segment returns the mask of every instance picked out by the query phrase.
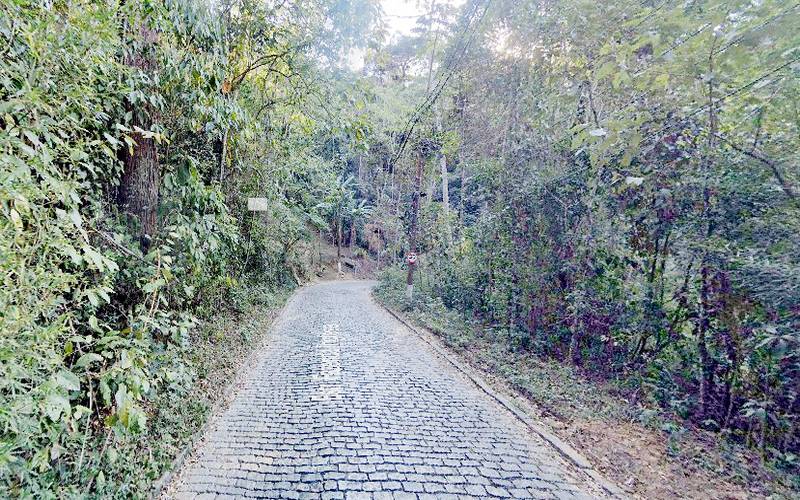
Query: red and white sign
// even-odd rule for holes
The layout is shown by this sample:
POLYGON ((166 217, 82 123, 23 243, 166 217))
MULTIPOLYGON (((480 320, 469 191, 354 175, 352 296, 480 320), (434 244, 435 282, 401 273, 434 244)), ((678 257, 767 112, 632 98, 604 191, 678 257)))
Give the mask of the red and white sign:
POLYGON ((417 254, 414 252, 410 252, 407 256, 407 263, 412 266, 416 264, 417 260, 417 254))

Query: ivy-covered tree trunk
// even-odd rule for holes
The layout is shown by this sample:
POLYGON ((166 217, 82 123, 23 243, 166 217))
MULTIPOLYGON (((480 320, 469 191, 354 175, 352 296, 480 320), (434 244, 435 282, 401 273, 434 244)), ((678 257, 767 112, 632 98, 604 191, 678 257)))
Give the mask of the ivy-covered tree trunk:
POLYGON ((136 145, 123 153, 124 171, 120 186, 118 201, 123 210, 137 219, 140 225, 140 239, 142 247, 146 250, 157 228, 157 214, 160 178, 160 168, 156 146, 153 139, 144 138, 139 132, 132 135, 136 145))
POLYGON ((355 242, 356 238, 356 229, 355 222, 353 221, 351 222, 350 231, 348 244, 349 246, 349 252, 351 257, 353 257, 353 246, 355 242))
POLYGON ((441 179, 442 199, 443 214, 444 218, 445 240, 448 247, 452 245, 452 230, 450 222, 449 182, 448 178, 447 157, 441 152, 439 154, 439 162, 441 179))
MULTIPOLYGON (((135 100, 128 100, 125 107, 131 114, 130 128, 134 131, 129 135, 133 142, 123 149, 121 153, 124 169, 118 192, 118 203, 122 210, 138 221, 141 248, 146 251, 157 229, 157 214, 159 198, 160 168, 157 148, 154 138, 143 131, 149 131, 157 116, 157 111, 146 96, 156 89, 150 88, 148 77, 147 83, 138 89, 143 96, 135 100)), ((158 33, 146 24, 145 20, 134 20, 130 45, 124 56, 124 63, 142 74, 151 76, 156 68, 155 46, 158 39, 158 33)))
MULTIPOLYGON (((462 143, 457 151, 459 168, 459 193, 458 216, 457 226, 460 239, 463 239, 464 217, 466 190, 466 164, 464 152, 464 146, 462 143)), ((467 102, 465 92, 460 90, 456 100, 457 106, 457 114, 459 118, 459 122, 460 132, 462 137, 466 137, 466 112, 467 102)))
POLYGON ((337 220, 336 227, 336 235, 337 255, 337 259, 341 260, 341 250, 343 235, 342 229, 343 221, 343 217, 339 216, 337 220))

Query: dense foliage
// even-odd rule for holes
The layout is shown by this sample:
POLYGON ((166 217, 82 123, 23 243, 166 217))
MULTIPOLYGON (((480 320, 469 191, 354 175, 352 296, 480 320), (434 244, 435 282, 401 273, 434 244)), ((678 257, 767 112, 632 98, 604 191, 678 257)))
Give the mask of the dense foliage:
POLYGON ((197 387, 206 367, 198 353, 240 347, 247 339, 218 339, 201 328, 218 312, 247 308, 255 288, 269 297, 308 278, 321 257, 316 239, 325 237, 352 256, 370 252, 380 263, 400 265, 409 250, 421 255, 411 273, 434 304, 467 316, 512 350, 560 360, 588 374, 619 379, 641 403, 754 448, 770 463, 796 471, 800 449, 800 220, 798 153, 800 142, 800 5, 776 0, 627 1, 613 2, 510 0, 428 1, 412 35, 385 37, 374 0, 152 0, 129 2, 0 0, 0 462, 0 497, 141 496, 181 445, 176 430, 195 416, 193 405, 171 414, 197 387), (144 437, 170 443, 165 450, 132 459, 144 437), (248 212, 247 197, 266 198, 267 212, 248 212), (356 54, 365 56, 360 76, 346 67, 356 54))
POLYGON ((325 149, 330 138, 351 137, 356 118, 346 99, 329 99, 325 111, 310 103, 318 101, 320 82, 334 69, 333 55, 350 46, 354 30, 368 24, 374 9, 369 2, 203 2, 190 0, 125 2, 3 0, 0 4, 0 268, 0 496, 60 497, 88 495, 144 496, 147 483, 125 466, 147 471, 151 482, 165 466, 123 444, 144 432, 157 436, 152 424, 179 427, 162 412, 188 394, 198 377, 196 353, 205 343, 197 325, 212 314, 249 303, 243 292, 248 282, 266 291, 293 285, 311 271, 303 242, 331 227, 319 199, 340 193, 338 160, 325 149), (247 196, 267 197, 271 212, 254 214, 246 212, 247 196))
POLYGON ((678 417, 757 448, 770 463, 796 468, 800 446, 800 253, 799 156, 800 33, 797 29, 798 5, 779 1, 621 2, 475 1, 467 2, 457 17, 445 2, 435 2, 415 34, 376 53, 367 67, 374 86, 374 107, 391 107, 421 119, 401 120, 377 113, 369 167, 361 169, 366 195, 384 215, 377 233, 413 235, 389 247, 389 259, 415 245, 413 236, 418 219, 416 246, 423 255, 419 274, 443 303, 480 321, 513 348, 563 360, 591 373, 626 379, 637 397, 678 417), (410 95, 399 107, 389 96, 410 95), (425 161, 420 174, 415 177, 415 160, 425 161), (421 103, 417 116, 406 107, 421 103), (419 217, 413 212, 421 194, 419 217))

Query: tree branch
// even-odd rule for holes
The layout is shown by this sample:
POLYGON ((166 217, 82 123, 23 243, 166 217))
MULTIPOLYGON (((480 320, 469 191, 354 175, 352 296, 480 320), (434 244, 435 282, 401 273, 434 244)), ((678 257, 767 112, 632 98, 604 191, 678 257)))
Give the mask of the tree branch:
POLYGON ((738 145, 726 137, 718 133, 713 133, 715 137, 726 144, 733 149, 768 166, 788 198, 793 202, 797 202, 797 198, 792 186, 783 175, 778 164, 761 153, 754 147, 750 150, 738 145))

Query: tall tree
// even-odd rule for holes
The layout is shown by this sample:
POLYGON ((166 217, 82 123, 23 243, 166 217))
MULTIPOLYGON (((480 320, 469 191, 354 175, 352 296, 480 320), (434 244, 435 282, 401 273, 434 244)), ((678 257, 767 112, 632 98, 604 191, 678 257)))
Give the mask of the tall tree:
POLYGON ((134 218, 139 227, 140 245, 145 252, 157 230, 157 216, 159 199, 160 167, 157 147, 155 139, 158 132, 154 131, 158 116, 158 99, 157 90, 154 84, 156 80, 158 32, 151 22, 150 7, 147 3, 140 6, 129 4, 124 36, 127 41, 123 57, 124 64, 132 68, 133 86, 125 105, 130 118, 131 133, 126 139, 127 147, 122 148, 121 153, 124 169, 118 191, 118 202, 122 210, 134 218))

